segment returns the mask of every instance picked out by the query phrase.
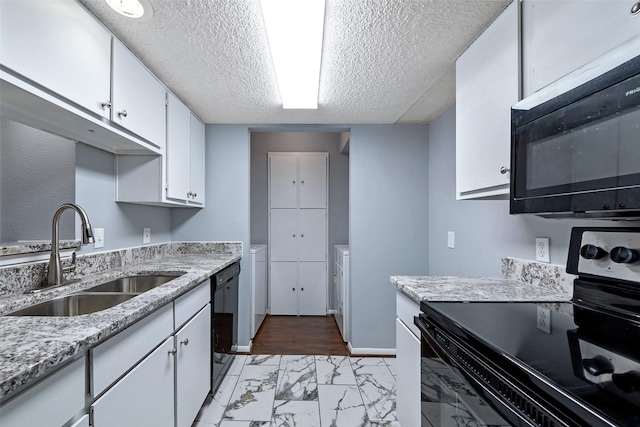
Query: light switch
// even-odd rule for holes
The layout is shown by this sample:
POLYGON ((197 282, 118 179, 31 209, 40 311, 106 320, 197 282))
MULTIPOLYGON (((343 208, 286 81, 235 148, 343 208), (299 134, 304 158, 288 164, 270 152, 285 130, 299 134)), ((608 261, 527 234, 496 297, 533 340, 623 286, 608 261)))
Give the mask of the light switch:
POLYGON ((452 250, 455 246, 455 235, 454 231, 448 231, 448 239, 447 244, 448 248, 452 248, 452 250))
POLYGON ((150 242, 150 228, 146 227, 147 228, 143 228, 143 244, 149 244, 150 242))

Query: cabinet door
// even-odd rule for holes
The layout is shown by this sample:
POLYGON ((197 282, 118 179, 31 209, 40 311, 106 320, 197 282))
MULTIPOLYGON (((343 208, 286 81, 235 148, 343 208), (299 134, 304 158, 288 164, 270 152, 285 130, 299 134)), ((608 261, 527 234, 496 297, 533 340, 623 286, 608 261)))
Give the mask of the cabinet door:
POLYGON ((191 114, 190 151, 190 180, 191 202, 196 203, 200 205, 204 205, 205 199, 205 125, 195 115, 191 114))
POLYGON ((420 396, 421 392, 420 351, 420 341, 404 324, 401 320, 396 318, 396 344, 397 356, 396 360, 397 382, 403 386, 397 388, 397 412, 398 420, 401 425, 412 426, 419 426, 421 415, 421 401, 420 396))
POLYGON ((61 96, 100 116, 109 118, 109 109, 102 106, 102 103, 110 100, 111 46, 111 35, 95 19, 73 0, 59 1, 0 1, 0 60, 3 65, 61 96))
POLYGON ((327 208, 327 159, 326 155, 306 155, 302 154, 299 158, 299 208, 327 208))
POLYGON ((294 209, 270 209, 271 220, 270 231, 270 261, 296 261, 298 258, 298 241, 301 241, 298 231, 298 210, 294 209))
POLYGON ((174 347, 174 338, 170 337, 140 363, 93 404, 94 416, 93 427, 120 427, 125 426, 148 427, 174 427, 174 357, 170 352, 174 347))
POLYGON ((298 168, 297 157, 293 155, 274 155, 270 157, 269 183, 270 187, 270 208, 297 208, 298 204, 298 174, 297 170, 298 168))
POLYGON ((298 262, 270 262, 271 276, 270 284, 271 308, 271 315, 298 315, 298 262))
POLYGON ((509 193, 509 174, 500 172, 502 167, 508 168, 510 164, 511 106, 519 100, 520 91, 519 44, 519 2, 513 2, 496 20, 456 61, 456 191, 458 199, 464 199, 509 193))
POLYGON ((176 426, 190 426, 193 422, 209 391, 211 374, 210 369, 211 348, 210 344, 211 308, 210 304, 203 309, 181 329, 175 335, 176 339, 175 348, 177 349, 176 358, 176 426))
POLYGON ((298 244, 298 256, 300 261, 325 261, 327 257, 326 229, 327 219, 326 217, 327 213, 326 209, 298 209, 298 219, 299 223, 298 228, 299 235, 298 244))
MULTIPOLYGON (((112 111, 111 120, 155 145, 161 148, 165 146, 166 130, 166 92, 163 86, 121 42, 114 38, 113 42, 112 85, 112 111)), ((187 130, 189 126, 187 121, 187 130)))
POLYGON ((299 298, 299 315, 326 315, 327 287, 327 270, 325 262, 299 262, 299 272, 298 281, 300 289, 299 298))
POLYGON ((168 92, 167 119, 167 145, 166 149, 167 187, 166 193, 168 198, 187 200, 187 194, 190 190, 190 142, 191 114, 188 108, 176 97, 172 94, 168 92))
MULTIPOLYGON (((630 16, 630 11, 633 1, 592 0, 587 2, 564 0, 546 1, 534 0, 523 2, 523 29, 522 33, 523 53, 523 88, 525 97, 590 62, 626 41, 640 35, 640 15, 630 16)), ((629 50, 628 60, 639 54, 636 50, 629 50)))

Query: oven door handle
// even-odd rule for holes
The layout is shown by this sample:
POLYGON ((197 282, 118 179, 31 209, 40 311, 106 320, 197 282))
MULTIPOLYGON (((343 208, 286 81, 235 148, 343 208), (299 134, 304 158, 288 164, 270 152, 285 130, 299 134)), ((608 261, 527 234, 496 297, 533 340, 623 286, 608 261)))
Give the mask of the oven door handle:
POLYGON ((429 329, 433 329, 419 316, 414 316, 414 323, 420 330, 423 334, 427 334, 429 333, 429 329))

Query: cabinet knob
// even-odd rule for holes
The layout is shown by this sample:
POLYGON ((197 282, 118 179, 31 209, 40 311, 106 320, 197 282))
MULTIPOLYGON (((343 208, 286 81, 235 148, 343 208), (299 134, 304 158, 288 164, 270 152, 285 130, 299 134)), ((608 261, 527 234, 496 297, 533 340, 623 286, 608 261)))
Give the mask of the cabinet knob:
POLYGON ((304 236, 304 234, 301 234, 301 238, 305 237, 304 236))
POLYGON ((294 239, 296 236, 296 234, 291 235, 293 236, 294 239))
POLYGON ((295 288, 292 288, 292 291, 295 291, 295 288))
POLYGON ((197 193, 193 192, 195 193, 192 194, 195 199, 197 197, 197 193))
POLYGON ((118 111, 118 116, 123 117, 127 117, 128 114, 126 110, 122 109, 124 110, 118 111))
POLYGON ((631 7, 630 12, 631 16, 640 14, 640 2, 637 2, 631 7))
POLYGON ((183 339, 185 340, 180 341, 180 345, 181 344, 186 346, 187 344, 188 346, 189 340, 188 338, 183 339))
POLYGON ((301 288, 301 291, 304 291, 304 288, 301 288))
POLYGON ((302 179, 301 184, 304 184, 305 181, 303 180, 302 179))
POLYGON ((174 348, 170 350, 169 349, 168 354, 173 355, 175 355, 177 352, 178 351, 174 348))
POLYGON ((297 181, 293 180, 292 183, 295 184, 296 182, 297 181))
POLYGON ((193 194, 190 190, 187 194, 187 197, 189 197, 193 195, 193 194))
POLYGON ((108 100, 105 101, 100 104, 105 108, 111 108, 112 106, 111 102, 108 100))
POLYGON ((503 165, 500 169, 500 173, 504 175, 505 174, 509 173, 510 171, 510 169, 508 167, 504 166, 503 165))

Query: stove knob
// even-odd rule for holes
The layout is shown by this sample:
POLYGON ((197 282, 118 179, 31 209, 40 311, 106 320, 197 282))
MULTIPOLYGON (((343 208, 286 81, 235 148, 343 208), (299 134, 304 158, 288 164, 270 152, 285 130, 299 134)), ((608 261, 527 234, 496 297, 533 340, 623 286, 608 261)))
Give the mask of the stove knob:
POLYGON ((611 248, 610 257, 612 261, 617 263, 628 264, 636 262, 640 257, 637 250, 627 248, 619 246, 612 249, 611 248))
POLYGON ((631 393, 640 391, 640 374, 635 372, 629 372, 622 374, 612 374, 612 381, 618 388, 626 393, 631 393))
POLYGON ((582 246, 580 250, 580 254, 583 258, 588 259, 599 259, 604 257, 607 253, 605 250, 597 246, 591 244, 587 244, 582 246))
POLYGON ((614 372, 614 368, 609 360, 602 356, 597 356, 591 359, 587 359, 583 360, 582 365, 585 370, 592 376, 598 376, 602 374, 608 374, 614 372))

